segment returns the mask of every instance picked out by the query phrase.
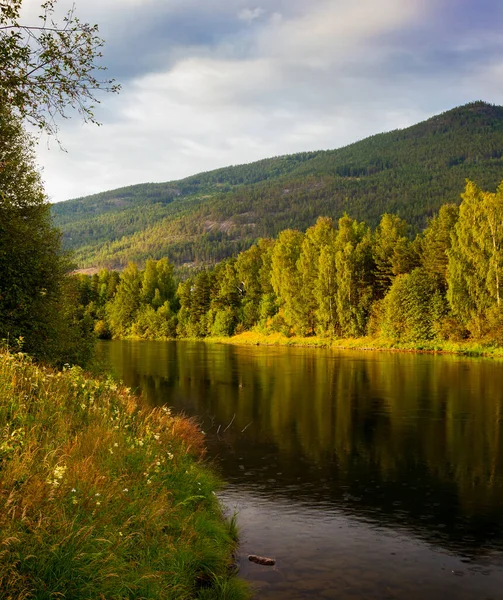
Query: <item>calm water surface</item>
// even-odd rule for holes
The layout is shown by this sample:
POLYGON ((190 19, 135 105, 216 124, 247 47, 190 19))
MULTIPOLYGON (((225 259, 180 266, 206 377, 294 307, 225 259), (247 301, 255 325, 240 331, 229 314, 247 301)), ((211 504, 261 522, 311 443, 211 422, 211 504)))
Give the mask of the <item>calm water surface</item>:
POLYGON ((312 599, 501 600, 503 596, 503 362, 441 356, 278 348, 239 347, 182 342, 114 342, 100 344, 102 355, 126 384, 142 391, 148 404, 168 404, 178 411, 197 416, 206 435, 210 454, 229 485, 221 497, 231 512, 236 508, 241 529, 240 574, 253 582, 257 599, 312 599), (249 563, 247 556, 253 553, 277 558, 274 568, 249 563))

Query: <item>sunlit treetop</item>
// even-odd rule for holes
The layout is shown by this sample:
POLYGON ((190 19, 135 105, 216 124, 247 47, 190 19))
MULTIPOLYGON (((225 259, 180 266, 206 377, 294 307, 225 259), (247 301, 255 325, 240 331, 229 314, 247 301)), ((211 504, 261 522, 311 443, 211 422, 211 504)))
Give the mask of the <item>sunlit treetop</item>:
POLYGON ((99 35, 98 25, 81 22, 76 15, 74 6, 58 21, 55 16, 57 0, 48 0, 40 5, 39 22, 25 25, 21 17, 22 0, 0 0, 0 102, 11 107, 12 111, 42 131, 53 135, 57 135, 57 117, 67 118, 75 109, 86 122, 98 123, 95 117, 94 108, 99 101, 96 97, 97 91, 118 92, 120 87, 114 80, 101 77, 105 68, 100 63, 104 41, 99 35))

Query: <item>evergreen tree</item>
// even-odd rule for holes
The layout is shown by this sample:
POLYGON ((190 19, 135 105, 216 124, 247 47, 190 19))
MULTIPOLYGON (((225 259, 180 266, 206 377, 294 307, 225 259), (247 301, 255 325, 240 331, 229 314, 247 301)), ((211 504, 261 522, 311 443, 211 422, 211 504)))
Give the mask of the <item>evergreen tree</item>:
POLYGON ((254 245, 249 249, 240 253, 236 260, 235 267, 239 291, 241 298, 241 311, 240 320, 244 328, 248 329, 257 324, 261 316, 260 309, 261 301, 265 295, 272 291, 270 280, 270 250, 273 244, 272 240, 261 239, 258 243, 254 245))
POLYGON ((323 248, 332 245, 334 234, 334 228, 332 219, 325 217, 319 217, 315 225, 307 230, 303 240, 299 259, 297 264, 300 280, 300 287, 295 300, 295 311, 297 315, 297 328, 305 334, 311 334, 315 332, 316 322, 316 315, 319 305, 319 296, 316 292, 316 284, 318 277, 320 255, 323 248))
POLYGON ((120 337, 129 335, 131 326, 135 320, 141 305, 141 292, 142 276, 135 263, 130 263, 120 276, 120 281, 113 299, 107 306, 107 316, 113 336, 120 337))
POLYGON ((407 237, 408 225, 404 220, 395 215, 389 214, 384 214, 375 232, 373 254, 376 267, 375 275, 376 281, 376 290, 378 297, 382 298, 386 293, 397 275, 407 273, 419 264, 419 256, 416 248, 407 237))
POLYGON ((373 297, 373 277, 374 263, 372 257, 372 242, 370 230, 366 224, 357 222, 346 215, 339 220, 337 236, 335 242, 336 253, 335 260, 336 282, 336 299, 338 319, 342 335, 346 337, 353 336, 360 336, 364 334, 373 297))
POLYGON ((232 335, 234 333, 238 319, 238 313, 243 295, 243 290, 238 280, 236 272, 235 259, 218 264, 213 272, 214 282, 214 290, 210 305, 210 311, 207 317, 207 327, 211 335, 222 336, 232 335))
POLYGON ((438 288, 444 293, 447 291, 447 278, 448 252, 451 246, 451 237, 458 218, 459 210, 458 206, 454 204, 445 204, 440 209, 438 213, 429 221, 427 229, 425 231, 421 246, 421 260, 422 266, 431 278, 435 281, 438 288))
POLYGON ((208 312, 210 308, 212 298, 215 294, 214 275, 204 270, 193 277, 188 279, 180 284, 178 288, 178 294, 180 305, 180 310, 178 316, 178 324, 177 331, 179 335, 189 337, 204 337, 209 333, 208 322, 208 312))

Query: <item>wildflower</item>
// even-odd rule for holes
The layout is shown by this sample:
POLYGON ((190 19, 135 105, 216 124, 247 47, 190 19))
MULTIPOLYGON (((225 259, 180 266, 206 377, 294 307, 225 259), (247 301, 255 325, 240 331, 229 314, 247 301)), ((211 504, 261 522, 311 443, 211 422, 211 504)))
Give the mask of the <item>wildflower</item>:
POLYGON ((167 452, 167 457, 170 461, 171 460, 175 457, 174 456, 171 452, 167 452))
POLYGON ((67 468, 65 465, 59 465, 54 468, 52 479, 51 478, 47 479, 47 483, 54 486, 54 487, 58 487, 66 472, 67 468))
POLYGON ((77 498, 73 497, 72 500, 72 504, 76 505, 78 502, 77 498))
POLYGON ((101 494, 99 493, 95 493, 95 497, 99 497, 101 494))
POLYGON ((128 488, 124 488, 123 491, 124 492, 128 492, 129 491, 128 488))
POLYGON ((61 480, 64 476, 65 473, 67 469, 68 468, 64 465, 60 465, 62 466, 57 465, 59 466, 56 466, 53 473, 55 478, 61 480))
POLYGON ((100 506, 101 504, 100 500, 99 502, 98 500, 96 503, 96 506, 100 506))
POLYGON ((150 485, 151 484, 151 480, 149 478, 146 483, 148 484, 146 485, 150 485))
POLYGON ((114 444, 114 447, 118 447, 118 443, 116 441, 114 444))
POLYGON ((71 493, 76 493, 76 489, 74 488, 72 488, 71 493))

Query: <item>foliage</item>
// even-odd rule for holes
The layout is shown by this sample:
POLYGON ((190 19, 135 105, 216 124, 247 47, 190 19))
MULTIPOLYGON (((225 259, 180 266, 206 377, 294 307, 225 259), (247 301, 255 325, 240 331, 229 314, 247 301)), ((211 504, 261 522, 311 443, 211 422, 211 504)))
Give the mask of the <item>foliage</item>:
POLYGON ((377 261, 376 255, 372 253, 372 238, 370 230, 365 223, 359 223, 345 215, 340 219, 336 241, 335 265, 336 289, 335 300, 337 308, 338 320, 341 334, 345 337, 356 337, 364 335, 371 305, 376 295, 376 289, 379 281, 376 275, 377 269, 376 265, 377 261))
POLYGON ((38 24, 25 24, 20 17, 23 0, 6 0, 0 3, 0 104, 8 107, 22 118, 48 133, 55 134, 57 130, 55 119, 58 115, 65 117, 69 109, 76 109, 86 121, 96 122, 93 112, 96 92, 100 90, 116 92, 119 88, 112 79, 100 79, 99 75, 104 69, 99 63, 104 42, 99 36, 98 26, 81 22, 75 14, 75 7, 71 8, 59 22, 54 18, 58 0, 44 0, 41 5, 38 24))
POLYGON ((332 336, 340 334, 340 326, 339 324, 336 300, 337 290, 337 277, 336 256, 329 244, 321 247, 318 264, 318 274, 313 291, 316 301, 316 308, 315 315, 317 332, 322 335, 327 335, 332 336))
POLYGON ((86 362, 91 354, 91 338, 88 331, 93 323, 83 321, 74 303, 73 283, 65 275, 70 265, 60 250, 60 233, 52 226, 50 211, 34 161, 33 139, 24 132, 19 120, 11 114, 5 105, 0 105, 0 339, 6 340, 8 345, 16 344, 16 340, 22 340, 22 348, 40 359, 58 363, 79 361, 86 362))
POLYGON ((329 218, 322 217, 304 233, 290 229, 282 231, 276 240, 263 239, 234 258, 223 261, 211 269, 203 269, 179 282, 175 296, 174 267, 165 259, 148 261, 144 272, 132 263, 118 277, 105 270, 86 283, 82 278, 82 304, 88 303, 85 312, 96 320, 95 331, 104 337, 109 331, 115 337, 159 338, 212 336, 220 338, 252 330, 291 337, 321 336, 344 339, 378 335, 394 344, 414 344, 465 340, 468 336, 485 344, 499 343, 503 338, 503 312, 499 299, 501 295, 503 231, 501 227, 503 208, 503 185, 495 193, 483 192, 468 180, 460 208, 447 204, 430 220, 427 230, 412 241, 406 235, 410 225, 395 215, 385 214, 374 231, 366 224, 344 215, 336 224, 329 218), (93 290, 109 290, 99 298, 93 290))
POLYGON ((401 342, 416 342, 433 339, 435 335, 435 325, 447 311, 446 301, 436 288, 435 283, 422 268, 416 268, 409 274, 398 275, 383 302, 382 308, 383 314, 381 322, 381 331, 383 335, 401 342))
POLYGON ((459 210, 457 205, 453 204, 445 204, 440 209, 438 213, 429 222, 424 234, 424 240, 421 245, 421 262, 428 275, 434 279, 438 287, 445 293, 447 285, 448 252, 451 247, 451 236, 458 218, 459 210))
POLYGON ((503 185, 499 187, 496 193, 484 192, 472 182, 468 181, 459 212, 459 216, 452 235, 452 244, 448 252, 449 259, 448 270, 448 298, 454 313, 474 336, 483 337, 485 329, 484 323, 489 311, 497 312, 503 309, 501 300, 503 281, 503 185))
POLYGON ((298 262, 300 258, 302 245, 304 237, 300 232, 293 230, 286 230, 281 232, 274 247, 271 259, 271 284, 287 324, 291 327, 297 326, 305 335, 305 324, 302 313, 303 312, 300 274, 298 270, 298 262))
POLYGON ((230 569, 235 541, 234 527, 224 521, 214 490, 218 482, 201 460, 205 440, 195 424, 181 417, 171 415, 168 408, 142 409, 128 389, 110 380, 88 379, 79 367, 57 372, 33 365, 26 355, 0 353, 0 488, 0 527, 2 542, 0 557, 0 598, 92 598, 241 599, 249 597, 244 584, 234 579, 230 569))
POLYGON ((316 288, 320 275, 320 256, 323 249, 333 245, 335 234, 333 222, 330 218, 319 217, 314 226, 308 229, 303 239, 297 266, 299 281, 299 289, 297 293, 296 304, 298 319, 298 325, 296 329, 304 334, 314 335, 316 328, 316 315, 319 299, 316 295, 316 288))
POLYGON ((338 220, 344 213, 375 228, 385 212, 394 215, 410 224, 402 235, 409 237, 426 226, 428 219, 445 203, 459 203, 459 195, 467 177, 485 189, 495 189, 501 178, 503 163, 503 108, 477 102, 453 110, 403 130, 377 135, 337 150, 281 156, 246 165, 234 166, 200 174, 178 181, 137 185, 56 204, 52 207, 56 224, 62 229, 64 246, 75 251, 79 266, 122 268, 131 260, 143 265, 148 258, 167 258, 176 265, 213 264, 248 248, 259 239, 275 237, 286 228, 304 231, 315 224, 320 214, 338 220))

